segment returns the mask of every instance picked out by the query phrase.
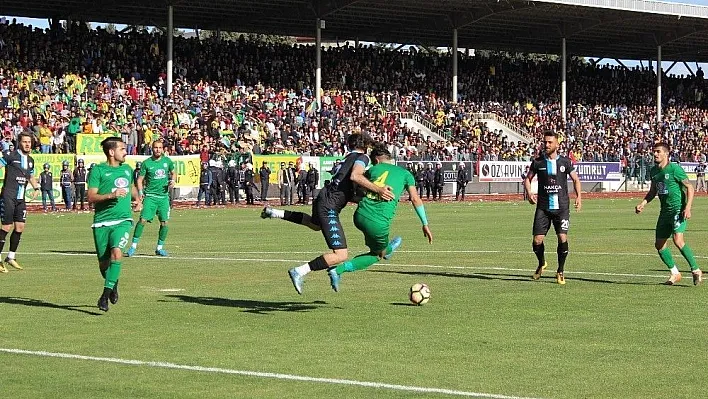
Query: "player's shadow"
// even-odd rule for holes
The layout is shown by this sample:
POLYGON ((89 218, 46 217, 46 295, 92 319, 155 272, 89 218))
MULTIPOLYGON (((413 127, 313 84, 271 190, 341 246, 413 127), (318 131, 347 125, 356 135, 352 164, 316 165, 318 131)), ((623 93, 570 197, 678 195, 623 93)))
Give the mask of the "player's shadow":
MULTIPOLYGON (((419 272, 403 271, 381 270, 370 270, 370 272, 387 273, 392 273, 405 275, 424 276, 432 276, 456 278, 465 278, 485 280, 495 280, 534 283, 551 283, 555 284, 555 273, 549 273, 547 278, 543 278, 537 281, 531 280, 531 274, 524 275, 520 274, 508 274, 483 272, 467 274, 440 272, 419 272)), ((601 279, 595 279, 583 277, 578 277, 574 276, 570 277, 566 274, 565 279, 571 281, 581 281, 585 282, 609 284, 626 285, 639 285, 648 286, 659 285, 662 283, 633 282, 627 281, 616 281, 601 279)))
POLYGON ((74 250, 51 250, 48 252, 54 253, 70 255, 95 254, 97 253, 94 251, 74 250))
MULTIPOLYGON (((166 295, 167 298, 172 298, 182 302, 191 303, 209 306, 220 306, 236 308, 241 308, 243 312, 262 315, 271 314, 275 312, 306 312, 318 309, 328 304, 324 301, 302 302, 279 302, 251 300, 233 299, 213 297, 202 297, 182 295, 166 295)), ((173 302, 171 301, 162 301, 165 302, 173 302)))
POLYGON ((34 307, 39 307, 72 311, 95 316, 102 315, 102 313, 84 310, 86 308, 94 308, 93 306, 83 305, 60 305, 37 299, 14 297, 0 297, 0 304, 5 304, 20 305, 34 307))

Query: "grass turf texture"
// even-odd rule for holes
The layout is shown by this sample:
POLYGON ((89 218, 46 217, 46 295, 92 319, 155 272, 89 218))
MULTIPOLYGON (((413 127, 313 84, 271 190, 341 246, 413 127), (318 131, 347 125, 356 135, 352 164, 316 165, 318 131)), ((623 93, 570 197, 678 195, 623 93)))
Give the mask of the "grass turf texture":
MULTIPOLYGON (((0 274, 0 347, 266 372, 542 398, 690 398, 703 396, 702 375, 708 364, 706 339, 708 287, 693 287, 687 264, 674 247, 672 252, 685 277, 677 287, 661 286, 669 274, 652 247, 659 202, 653 203, 639 216, 632 211, 638 199, 585 201, 583 211, 571 214, 570 253, 566 267, 566 287, 555 284, 555 236, 545 241, 549 266, 542 281, 530 281, 536 262, 530 246, 533 207, 525 203, 479 203, 429 204, 427 210, 435 238, 433 246, 426 245, 416 216, 408 204, 402 204, 392 232, 404 236, 404 243, 388 264, 343 276, 340 293, 332 292, 325 272, 308 275, 303 297, 296 294, 285 272, 326 250, 320 234, 283 221, 259 219, 260 209, 173 210, 168 246, 172 259, 150 256, 125 259, 120 283, 121 301, 101 316, 95 306, 102 289, 89 226, 91 214, 30 215, 17 258, 26 270, 0 274), (409 286, 421 281, 431 286, 432 301, 421 308, 407 303, 409 286)), ((0 353, 4 372, 0 385, 0 397, 25 398, 47 397, 254 398, 312 397, 432 397, 444 395, 135 366, 0 353)), ((704 270, 708 265, 708 198, 697 198, 686 236, 704 270)), ((364 251, 363 239, 351 222, 353 207, 342 212, 351 256, 364 251)), ((158 224, 147 225, 137 254, 153 255, 158 224)))

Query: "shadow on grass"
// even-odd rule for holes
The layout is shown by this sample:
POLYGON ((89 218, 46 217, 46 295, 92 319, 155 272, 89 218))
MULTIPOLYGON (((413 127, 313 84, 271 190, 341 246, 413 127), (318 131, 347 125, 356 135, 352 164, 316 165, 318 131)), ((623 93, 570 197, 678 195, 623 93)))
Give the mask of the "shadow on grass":
MULTIPOLYGON (((191 303, 209 306, 220 306, 237 308, 241 308, 243 312, 263 315, 270 314, 274 312, 306 312, 318 309, 328 304, 324 301, 302 302, 277 302, 250 300, 233 299, 213 297, 201 297, 181 295, 166 295, 167 298, 172 298, 182 302, 191 303)), ((175 302, 173 301, 161 300, 164 302, 175 302)))
POLYGON ((23 305, 23 306, 38 307, 66 310, 97 316, 104 314, 102 313, 85 310, 87 308, 95 308, 95 306, 81 305, 60 305, 36 299, 13 297, 0 297, 0 304, 23 305))
POLYGON ((53 253, 64 254, 72 255, 72 254, 76 255, 83 254, 94 254, 95 256, 96 252, 95 251, 75 250, 50 250, 49 252, 53 253))
MULTIPOLYGON (((465 274, 458 273, 436 272, 419 272, 403 271, 381 270, 371 270, 368 272, 385 273, 390 273, 406 275, 421 276, 431 276, 457 278, 464 278, 486 280, 495 280, 534 283, 549 283, 556 284, 555 279, 555 273, 548 273, 548 275, 537 281, 531 280, 531 272, 527 275, 515 274, 489 273, 490 272, 465 274)), ((583 277, 569 277, 566 273, 565 281, 579 281, 595 283, 626 285, 640 285, 647 286, 662 285, 663 281, 660 283, 634 282, 624 281, 616 281, 601 279, 594 279, 583 277)))

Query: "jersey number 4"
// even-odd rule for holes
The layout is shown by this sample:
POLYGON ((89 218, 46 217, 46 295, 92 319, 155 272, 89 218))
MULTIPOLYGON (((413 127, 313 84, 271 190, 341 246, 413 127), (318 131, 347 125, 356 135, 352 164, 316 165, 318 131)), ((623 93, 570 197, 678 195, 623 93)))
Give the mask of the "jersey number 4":
MULTIPOLYGON (((386 184, 386 180, 388 176, 389 172, 385 171, 384 173, 373 182, 373 184, 379 187, 384 187, 386 184)), ((376 193, 370 192, 367 193, 367 198, 374 200, 379 200, 380 196, 376 193)))

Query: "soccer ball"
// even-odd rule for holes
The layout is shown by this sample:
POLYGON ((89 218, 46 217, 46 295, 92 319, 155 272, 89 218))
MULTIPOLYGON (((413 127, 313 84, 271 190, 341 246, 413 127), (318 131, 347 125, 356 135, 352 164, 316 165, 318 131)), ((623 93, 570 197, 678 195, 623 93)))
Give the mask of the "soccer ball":
POLYGON ((417 305, 423 305, 427 303, 430 299, 430 289, 427 284, 421 283, 416 283, 411 287, 410 292, 409 298, 411 302, 417 305))

